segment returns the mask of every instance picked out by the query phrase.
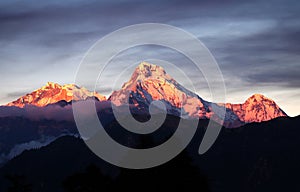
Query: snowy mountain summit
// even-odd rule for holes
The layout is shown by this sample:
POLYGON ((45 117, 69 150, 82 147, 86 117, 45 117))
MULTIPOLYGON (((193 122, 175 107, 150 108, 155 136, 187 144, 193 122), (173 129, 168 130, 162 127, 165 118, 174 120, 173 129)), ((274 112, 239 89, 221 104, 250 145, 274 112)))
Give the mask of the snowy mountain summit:
POLYGON ((59 84, 51 82, 48 82, 46 85, 36 90, 31 93, 25 95, 16 100, 9 103, 6 105, 9 106, 23 107, 26 105, 33 105, 38 107, 42 107, 47 106, 47 105, 56 103, 63 100, 69 102, 73 100, 77 101, 78 100, 83 100, 89 97, 95 97, 99 100, 101 101, 106 100, 105 96, 102 95, 96 92, 91 92, 84 88, 85 87, 80 87, 76 85, 72 84, 59 85, 59 84))

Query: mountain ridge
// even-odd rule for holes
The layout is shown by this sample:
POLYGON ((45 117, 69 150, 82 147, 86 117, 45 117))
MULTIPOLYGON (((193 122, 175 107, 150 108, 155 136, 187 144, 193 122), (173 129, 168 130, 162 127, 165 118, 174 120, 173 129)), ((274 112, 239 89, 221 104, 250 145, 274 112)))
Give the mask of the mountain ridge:
POLYGON ((23 108, 24 106, 29 104, 32 105, 40 107, 44 107, 50 104, 53 104, 63 100, 67 102, 74 101, 82 100, 86 99, 90 97, 94 97, 98 99, 100 101, 106 100, 106 97, 96 92, 92 92, 83 87, 80 87, 74 84, 70 84, 60 85, 56 83, 50 82, 48 82, 48 83, 40 88, 35 90, 31 93, 25 94, 27 95, 22 96, 16 100, 9 103, 4 106, 15 106, 23 108))
MULTIPOLYGON (((220 103, 214 103, 206 101, 191 91, 184 87, 174 79, 160 66, 145 62, 141 62, 135 69, 130 79, 124 83, 121 89, 113 92, 108 98, 96 92, 91 92, 84 88, 73 84, 67 84, 62 86, 56 83, 49 82, 44 86, 27 95, 21 97, 15 101, 9 103, 5 106, 12 106, 23 107, 28 104, 43 107, 50 104, 54 104, 63 100, 67 102, 74 101, 84 100, 93 96, 100 101, 109 101, 116 106, 127 105, 131 105, 139 109, 147 109, 152 101, 160 100, 164 102, 168 113, 183 117, 192 118, 209 119, 218 117, 218 110, 225 107, 226 111, 224 125, 229 128, 241 126, 246 123, 267 121, 278 117, 287 115, 274 101, 261 94, 255 94, 250 97, 242 104, 220 103)), ((215 121, 220 122, 220 119, 214 119, 215 121)))
POLYGON ((167 106, 167 111, 171 113, 177 112, 179 115, 182 108, 184 112, 182 117, 188 117, 204 119, 214 118, 215 121, 220 122, 218 118, 218 110, 225 106, 226 110, 224 125, 228 127, 237 127, 250 122, 258 122, 267 121, 280 116, 287 116, 285 112, 272 100, 260 94, 255 94, 250 97, 242 104, 232 104, 228 103, 224 104, 214 103, 206 101, 197 95, 197 94, 190 91, 185 88, 169 75, 166 72, 162 67, 152 64, 143 61, 139 66, 137 66, 130 79, 124 84, 120 90, 114 91, 108 99, 117 106, 124 104, 132 104, 136 106, 149 106, 152 101, 157 100, 162 100, 167 106))
MULTIPOLYGON (((299 188, 297 177, 300 169, 299 164, 300 157, 298 152, 299 140, 297 136, 299 133, 300 116, 295 117, 282 117, 274 119, 268 122, 258 123, 250 123, 237 129, 222 129, 219 138, 213 146, 213 150, 209 150, 204 156, 199 156, 198 149, 205 128, 200 126, 198 131, 188 147, 182 154, 187 154, 189 158, 187 162, 180 158, 178 162, 173 160, 166 164, 153 169, 158 169, 163 166, 168 166, 174 163, 170 170, 175 170, 179 179, 186 176, 177 170, 178 166, 184 166, 184 170, 186 166, 192 164, 197 166, 192 169, 198 171, 203 171, 210 180, 210 184, 217 186, 213 191, 242 191, 252 186, 257 191, 294 191, 299 188)), ((91 163, 95 164, 100 168, 104 175, 112 177, 111 182, 114 181, 122 169, 109 164, 104 161, 91 152, 80 138, 72 136, 63 136, 45 146, 38 149, 33 149, 25 151, 20 155, 14 158, 0 169, 0 177, 3 181, 0 186, 0 190, 4 191, 11 184, 3 177, 8 173, 18 173, 27 177, 28 181, 31 181, 36 191, 58 191, 61 187, 61 181, 66 177, 76 172, 81 172, 84 167, 91 163)), ((145 178, 145 171, 152 169, 141 170, 137 177, 146 182, 150 181, 145 178)), ((171 172, 161 170, 157 176, 161 182, 169 178, 160 175, 171 172)), ((123 169, 131 173, 126 175, 132 182, 132 173, 138 170, 136 170, 123 169)), ((109 185, 101 179, 95 180, 101 184, 101 188, 109 185)), ((178 183, 187 182, 189 180, 179 180, 178 183)), ((199 181, 196 177, 195 185, 199 185, 199 181)), ((130 188, 132 190, 132 184, 128 181, 130 188)), ((152 181, 153 175, 151 174, 149 179, 152 181)), ((75 180, 80 183, 83 180, 75 180)), ((172 179, 170 184, 175 182, 172 179)))

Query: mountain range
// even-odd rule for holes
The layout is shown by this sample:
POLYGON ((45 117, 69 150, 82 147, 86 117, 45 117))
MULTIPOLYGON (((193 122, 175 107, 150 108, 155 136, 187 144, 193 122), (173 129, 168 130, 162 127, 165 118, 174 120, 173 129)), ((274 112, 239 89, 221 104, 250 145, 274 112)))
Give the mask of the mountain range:
POLYGON ((123 190, 132 189, 136 181, 144 186, 148 185, 150 180, 153 184, 147 188, 156 191, 158 186, 163 186, 166 190, 175 185, 176 189, 182 191, 197 188, 202 191, 226 192, 231 191, 298 191, 297 175, 300 170, 299 164, 300 156, 298 152, 300 116, 296 117, 288 117, 284 111, 272 100, 261 94, 254 94, 241 104, 221 103, 215 103, 205 100, 183 86, 174 79, 161 67, 150 63, 143 62, 137 66, 129 80, 120 89, 115 91, 107 98, 99 93, 74 84, 61 85, 50 82, 44 86, 9 103, 0 107, 0 191, 7 191, 26 187, 32 191, 78 191, 123 190), (179 121, 190 121, 195 118, 199 119, 195 136, 185 150, 177 157, 164 165, 146 170, 131 170, 119 168, 104 161, 91 152, 80 137, 75 124, 72 111, 73 102, 85 102, 90 100, 94 101, 99 118, 104 128, 112 138, 122 145, 134 148, 150 148, 161 144, 171 137, 176 130, 179 121), (152 101, 160 101, 165 104, 167 111, 166 119, 159 129, 150 134, 137 134, 125 130, 115 117, 111 106, 121 110, 125 106, 129 106, 132 114, 124 114, 123 119, 131 115, 138 121, 142 122, 149 119, 149 107, 152 101), (220 119, 215 118, 220 107, 226 107, 226 112, 223 126, 217 140, 210 150, 203 155, 198 155, 198 149, 210 119, 218 123, 220 119))
MULTIPOLYGON (((162 101, 166 106, 168 114, 189 118, 210 119, 215 114, 218 116, 216 109, 226 106, 226 112, 224 122, 224 126, 229 128, 238 127, 247 123, 267 121, 282 116, 287 116, 285 112, 272 100, 260 94, 255 94, 250 97, 242 104, 233 104, 229 103, 223 104, 210 102, 205 100, 184 87, 169 75, 166 72, 162 67, 152 64, 143 61, 135 70, 128 82, 125 83, 120 90, 115 91, 107 98, 97 92, 91 91, 73 84, 67 84, 62 86, 56 83, 49 82, 44 86, 16 100, 9 103, 4 106, 12 107, 25 108, 25 106, 45 107, 54 104, 65 102, 80 101, 93 98, 101 102, 106 101, 116 106, 129 105, 137 109, 136 111, 147 109, 152 101, 162 101)), ((218 118, 213 120, 218 122, 218 118)))
MULTIPOLYGON (((164 103, 166 107, 168 115, 185 119, 196 118, 203 120, 211 119, 218 123, 222 122, 218 118, 218 109, 222 107, 226 107, 226 112, 223 126, 227 128, 235 128, 250 123, 268 121, 275 118, 287 116, 283 110, 272 100, 260 94, 255 94, 241 104, 227 104, 213 103, 205 100, 184 87, 174 79, 161 67, 150 63, 142 62, 134 71, 130 79, 124 84, 120 90, 115 91, 107 98, 99 93, 94 91, 90 91, 83 87, 73 84, 60 85, 56 83, 49 82, 44 86, 13 101, 3 106, 0 106, 0 165, 27 149, 36 148, 46 145, 55 139, 63 135, 77 135, 78 133, 73 117, 72 108, 72 102, 84 102, 92 99, 95 103, 99 118, 104 127, 109 126, 115 121, 112 105, 121 110, 124 107, 129 105, 132 115, 144 121, 148 119, 149 113, 149 106, 152 101, 160 101, 164 103)), ((122 140, 121 128, 116 134, 118 138, 122 140)), ((172 127, 168 126, 170 130, 164 132, 173 132, 172 127)), ((83 107, 81 112, 86 113, 86 111, 83 107)), ((123 114, 125 118, 129 114, 123 114)))

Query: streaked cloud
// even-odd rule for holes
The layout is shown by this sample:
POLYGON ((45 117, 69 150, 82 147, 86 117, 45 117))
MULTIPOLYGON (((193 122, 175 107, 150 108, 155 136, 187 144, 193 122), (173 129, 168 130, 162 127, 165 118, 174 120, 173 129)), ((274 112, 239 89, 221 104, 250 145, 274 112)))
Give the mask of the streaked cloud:
MULTIPOLYGON (((246 97, 258 91, 269 96, 279 102, 281 107, 290 115, 298 115, 300 108, 294 104, 300 102, 298 95, 300 88, 299 64, 300 42, 300 3, 296 1, 281 1, 277 0, 269 1, 258 0, 254 1, 166 1, 162 0, 146 1, 129 0, 115 1, 52 1, 43 2, 39 1, 0 1, 0 46, 1 96, 0 100, 3 104, 16 98, 25 91, 36 89, 50 80, 61 84, 73 82, 79 64, 85 53, 98 39, 115 30, 133 24, 147 22, 158 22, 174 25, 192 33, 205 43, 217 60, 223 73, 228 92, 228 97, 230 101, 234 98, 236 102, 242 102, 246 97), (293 100, 292 104, 289 98, 293 100)), ((156 49, 149 47, 142 47, 131 50, 121 57, 123 62, 134 62, 140 59, 154 57, 172 62, 179 66, 185 66, 189 70, 187 60, 183 57, 162 49, 156 49)), ((204 98, 209 97, 204 79, 198 76, 196 72, 191 69, 189 74, 198 84, 198 93, 204 98)), ((106 94, 110 93, 111 76, 119 72, 117 67, 113 67, 107 71, 107 84, 98 88, 106 94)), ((124 75, 120 81, 125 81, 130 78, 124 75)), ((178 81, 184 83, 184 78, 178 77, 178 81)))

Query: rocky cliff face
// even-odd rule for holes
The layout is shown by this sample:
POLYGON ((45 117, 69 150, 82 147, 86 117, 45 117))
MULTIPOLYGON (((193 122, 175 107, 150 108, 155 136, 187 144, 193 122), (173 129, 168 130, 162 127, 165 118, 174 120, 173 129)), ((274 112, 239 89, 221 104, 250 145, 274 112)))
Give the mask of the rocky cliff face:
POLYGON ((226 108, 230 109, 231 110, 238 116, 240 120, 246 123, 253 122, 257 122, 266 121, 282 116, 287 116, 285 112, 282 110, 280 108, 274 101, 260 94, 255 94, 250 97, 242 104, 226 104, 226 108))

